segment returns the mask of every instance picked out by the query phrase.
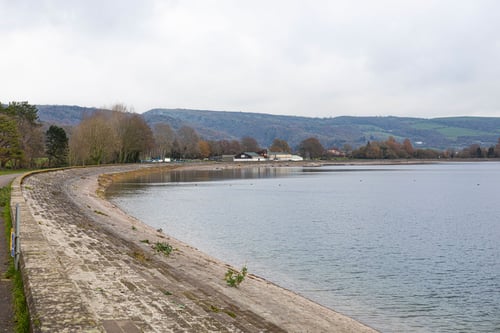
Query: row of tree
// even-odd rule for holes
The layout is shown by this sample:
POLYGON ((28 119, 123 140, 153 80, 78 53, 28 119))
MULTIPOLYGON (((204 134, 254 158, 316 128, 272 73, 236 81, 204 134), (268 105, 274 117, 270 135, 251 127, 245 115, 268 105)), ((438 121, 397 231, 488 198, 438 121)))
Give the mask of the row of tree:
MULTIPOLYGON (((8 166, 13 168, 29 167, 100 164, 109 163, 131 163, 143 160, 160 159, 167 157, 175 159, 197 159, 212 158, 224 155, 234 155, 244 151, 255 152, 264 150, 255 139, 247 136, 237 140, 228 140, 208 141, 201 138, 193 128, 184 126, 175 131, 168 123, 158 123, 151 129, 141 116, 132 112, 122 104, 114 105, 111 110, 104 110, 85 115, 77 126, 68 129, 69 136, 64 128, 52 125, 45 132, 39 120, 37 108, 25 102, 12 102, 7 105, 0 104, 0 168, 8 166)), ((401 144, 392 136, 385 141, 372 141, 363 146, 353 150, 349 147, 344 147, 344 151, 340 155, 354 158, 369 159, 420 158, 467 158, 500 157, 500 142, 495 146, 485 148, 475 144, 458 152, 452 150, 442 151, 427 149, 415 149, 407 138, 401 144)), ((326 150, 316 137, 304 139, 294 151, 286 141, 276 138, 268 150, 274 152, 295 152, 307 159, 329 158, 339 155, 339 150, 326 150)))
MULTIPOLYGON (((122 163, 137 162, 143 160, 158 160, 168 157, 175 159, 197 159, 212 158, 224 155, 234 155, 244 151, 255 152, 263 150, 255 139, 247 136, 237 140, 203 140, 194 129, 188 126, 184 126, 175 131, 168 123, 158 123, 151 129, 140 115, 129 112, 124 105, 116 105, 110 111, 98 111, 86 116, 72 131, 69 142, 69 160, 72 165, 112 163, 122 163)), ((293 152, 285 140, 275 139, 269 151, 293 152)))
POLYGON ((478 144, 473 144, 465 148, 460 151, 456 151, 452 149, 442 151, 430 149, 414 149, 409 139, 405 139, 402 144, 396 141, 394 137, 390 137, 385 141, 376 141, 368 142, 366 145, 352 151, 349 157, 364 159, 392 159, 401 158, 405 159, 410 158, 424 159, 447 158, 500 158, 500 137, 496 146, 482 147, 478 144))
POLYGON ((369 142, 364 146, 352 151, 352 157, 356 158, 367 159, 385 159, 408 158, 416 157, 418 154, 413 147, 409 139, 405 139, 402 144, 396 141, 394 137, 390 136, 387 141, 379 142, 375 141, 369 142))
MULTIPOLYGON (((223 155, 234 155, 243 151, 256 152, 263 150, 255 139, 247 136, 237 140, 229 140, 207 141, 202 139, 192 127, 184 126, 175 131, 166 123, 158 123, 152 130, 141 116, 131 112, 126 106, 119 104, 112 107, 111 111, 104 110, 85 115, 80 123, 67 131, 63 128, 53 125, 45 131, 39 120, 37 107, 24 102, 12 102, 5 106, 0 103, 0 168, 7 166, 14 168, 24 167, 28 168, 49 166, 82 165, 113 163, 129 163, 152 159, 161 159, 167 157, 182 159, 212 158, 223 155)), ((324 154, 324 149, 317 139, 310 138, 303 141, 298 148, 299 153, 310 158, 321 158, 324 154)), ((285 140, 276 138, 269 149, 270 151, 291 153, 292 149, 285 140)))
POLYGON ((125 106, 121 105, 115 105, 112 112, 102 111, 97 111, 90 115, 85 115, 81 122, 72 130, 69 141, 69 164, 74 165, 101 164, 112 163, 129 163, 139 161, 144 154, 152 149, 154 145, 154 141, 153 134, 150 128, 141 116, 137 114, 129 112, 125 106))
MULTIPOLYGON (((254 152, 262 150, 256 140, 251 137, 244 137, 240 140, 230 140, 208 141, 204 140, 197 134, 196 130, 188 126, 183 126, 176 131, 167 123, 156 124, 151 130, 141 116, 127 111, 126 107, 120 105, 114 107, 112 112, 106 111, 99 111, 87 116, 73 129, 69 142, 69 159, 71 164, 77 165, 111 163, 122 163, 137 162, 143 160, 157 160, 169 157, 176 159, 191 159, 210 158, 223 155, 234 155, 244 151, 250 151, 254 152)), ((276 139, 270 149, 274 151, 283 151, 292 152, 285 140, 276 139)))
POLYGON ((39 120, 38 111, 36 107, 26 102, 12 102, 7 105, 0 104, 0 168, 10 167, 11 168, 30 168, 48 166, 59 166, 67 164, 68 144, 68 140, 65 130, 56 126, 50 126, 45 133, 43 127, 39 120))
POLYGON ((500 158, 500 139, 499 137, 498 142, 495 146, 482 147, 478 144, 473 144, 465 148, 458 152, 454 152, 451 157, 466 158, 500 158))

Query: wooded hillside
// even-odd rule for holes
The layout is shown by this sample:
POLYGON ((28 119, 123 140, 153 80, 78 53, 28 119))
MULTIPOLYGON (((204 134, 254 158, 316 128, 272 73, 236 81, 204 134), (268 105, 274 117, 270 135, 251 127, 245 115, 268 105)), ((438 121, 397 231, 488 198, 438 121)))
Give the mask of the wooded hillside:
MULTIPOLYGON (((345 116, 330 118, 315 118, 238 112, 179 109, 154 109, 141 114, 151 127, 159 123, 168 123, 175 131, 185 125, 191 127, 205 140, 237 140, 247 136, 255 138, 262 147, 270 146, 275 138, 287 141, 291 147, 296 147, 302 140, 315 136, 325 147, 341 147, 348 145, 355 147, 363 146, 369 141, 382 141, 391 136, 401 142, 408 137, 415 147, 442 149, 460 149, 475 144, 483 146, 495 145, 500 137, 500 117, 455 117, 430 119, 398 117, 357 117, 345 116)), ((42 106, 38 106, 41 121, 61 126, 78 124, 84 114, 95 112, 96 108, 87 108, 75 106, 42 106)))

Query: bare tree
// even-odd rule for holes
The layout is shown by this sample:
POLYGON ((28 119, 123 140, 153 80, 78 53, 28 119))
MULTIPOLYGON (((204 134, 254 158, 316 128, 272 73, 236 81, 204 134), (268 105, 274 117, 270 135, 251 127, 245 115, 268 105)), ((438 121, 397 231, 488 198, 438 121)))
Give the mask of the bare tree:
POLYGON ((242 152, 243 151, 241 147, 240 142, 237 140, 221 140, 219 141, 211 142, 211 149, 213 154, 216 155, 224 155, 237 154, 242 152))
POLYGON ((164 157, 171 156, 173 143, 175 139, 176 134, 172 129, 167 123, 160 123, 155 125, 153 132, 155 144, 153 151, 153 153, 155 156, 163 158, 164 157))
POLYGON ((211 150, 210 145, 207 141, 201 140, 198 143, 200 153, 200 157, 205 158, 209 158, 207 157, 211 156, 211 150))
POLYGON ((246 136, 241 139, 241 147, 243 151, 250 152, 256 152, 260 150, 260 148, 256 140, 252 137, 246 136))
POLYGON ((181 157, 184 158, 197 158, 200 156, 200 152, 198 143, 200 139, 198 135, 194 129, 188 126, 182 126, 177 132, 177 137, 180 149, 181 157))
POLYGON ((141 153, 149 152, 153 148, 154 142, 153 134, 150 128, 142 117, 138 114, 115 111, 112 115, 112 128, 117 139, 117 149, 115 152, 115 158, 118 163, 127 163, 138 162, 140 159, 141 153))
POLYGON ((407 154, 407 157, 413 157, 414 153, 414 149, 412 145, 410 140, 407 137, 403 142, 403 146, 404 150, 407 154))
POLYGON ((284 152, 291 153, 291 149, 288 144, 287 141, 276 138, 273 142, 269 150, 273 152, 284 152))
POLYGON ((317 138, 312 137, 302 141, 299 146, 299 152, 304 158, 308 158, 313 159, 319 158, 324 155, 325 150, 317 138))
POLYGON ((70 164, 101 164, 110 162, 113 158, 113 154, 116 150, 118 146, 118 139, 115 132, 111 126, 110 116, 102 111, 98 111, 89 116, 85 116, 83 120, 75 128, 69 141, 70 159, 70 164))

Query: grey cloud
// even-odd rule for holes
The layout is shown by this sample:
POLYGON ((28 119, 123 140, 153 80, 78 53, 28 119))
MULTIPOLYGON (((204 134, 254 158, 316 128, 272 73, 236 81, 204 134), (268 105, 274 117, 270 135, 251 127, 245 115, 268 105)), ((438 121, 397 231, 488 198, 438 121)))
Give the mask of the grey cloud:
POLYGON ((500 24, 500 3, 492 0, 466 1, 437 0, 269 1, 256 0, 251 2, 218 0, 154 1, 62 1, 21 1, 0 1, 0 11, 9 19, 0 21, 0 43, 10 46, 3 51, 5 62, 0 64, 1 73, 10 82, 9 86, 0 85, 4 101, 22 96, 36 103, 76 103, 99 106, 119 101, 133 105, 139 112, 154 107, 191 107, 316 116, 382 114, 423 116, 482 113, 492 115, 500 110, 500 102, 494 97, 499 88, 500 24), (21 80, 16 68, 22 68, 25 74, 21 80), (46 78, 47 83, 41 87, 39 77, 46 78))

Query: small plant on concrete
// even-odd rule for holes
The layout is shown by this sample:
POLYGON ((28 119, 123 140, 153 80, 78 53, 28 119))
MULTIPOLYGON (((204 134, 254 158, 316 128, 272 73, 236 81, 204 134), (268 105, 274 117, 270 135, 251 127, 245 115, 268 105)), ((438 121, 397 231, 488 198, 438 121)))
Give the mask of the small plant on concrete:
POLYGON ((98 210, 94 210, 94 213, 105 216, 109 216, 107 214, 98 210))
POLYGON ((151 247, 158 252, 160 252, 168 256, 173 250, 173 247, 167 243, 161 242, 157 242, 151 247))
POLYGON ((225 275, 225 280, 228 286, 234 287, 238 287, 241 282, 243 281, 247 274, 247 269, 246 265, 242 268, 241 272, 238 272, 230 268, 228 270, 225 275))
POLYGON ((130 255, 139 261, 143 263, 149 260, 150 260, 146 255, 144 252, 140 251, 135 251, 130 255))

